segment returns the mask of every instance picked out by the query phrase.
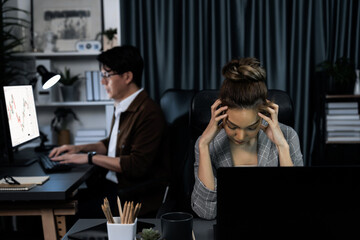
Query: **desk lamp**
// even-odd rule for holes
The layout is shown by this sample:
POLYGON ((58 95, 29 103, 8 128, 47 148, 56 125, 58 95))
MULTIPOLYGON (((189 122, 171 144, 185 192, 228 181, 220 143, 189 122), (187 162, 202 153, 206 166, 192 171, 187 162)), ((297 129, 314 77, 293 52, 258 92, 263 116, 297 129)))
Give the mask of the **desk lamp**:
POLYGON ((61 78, 59 74, 56 74, 48 71, 43 65, 39 65, 37 68, 37 72, 41 75, 42 79, 42 88, 44 89, 48 89, 50 88, 57 83, 60 79, 61 78))
MULTIPOLYGON (((60 79, 62 77, 58 74, 56 74, 48 71, 43 65, 39 65, 37 68, 37 72, 39 73, 42 78, 42 88, 44 89, 48 89, 55 85, 60 79)), ((49 140, 48 139, 46 135, 40 131, 40 137, 41 141, 40 146, 36 147, 35 150, 36 151, 47 151, 53 148, 55 146, 45 146, 45 142, 49 140)))

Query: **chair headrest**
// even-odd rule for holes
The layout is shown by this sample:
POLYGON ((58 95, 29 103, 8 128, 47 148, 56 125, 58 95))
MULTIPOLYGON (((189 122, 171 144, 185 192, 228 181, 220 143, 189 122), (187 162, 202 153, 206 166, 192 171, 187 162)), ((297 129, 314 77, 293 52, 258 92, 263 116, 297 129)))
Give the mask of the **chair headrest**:
MULTIPOLYGON (((190 117, 190 122, 193 138, 200 136, 207 126, 211 117, 211 106, 216 100, 218 98, 219 92, 218 90, 201 90, 195 94, 192 100, 191 106, 190 117)), ((289 95, 285 91, 281 90, 274 89, 270 89, 268 92, 268 99, 274 102, 279 105, 279 114, 278 116, 279 122, 285 124, 289 126, 294 127, 294 118, 293 103, 289 95)))
POLYGON ((165 117, 166 121, 168 125, 171 125, 183 118, 185 121, 189 121, 189 110, 191 105, 191 101, 196 90, 169 89, 162 94, 160 101, 160 105, 165 117))

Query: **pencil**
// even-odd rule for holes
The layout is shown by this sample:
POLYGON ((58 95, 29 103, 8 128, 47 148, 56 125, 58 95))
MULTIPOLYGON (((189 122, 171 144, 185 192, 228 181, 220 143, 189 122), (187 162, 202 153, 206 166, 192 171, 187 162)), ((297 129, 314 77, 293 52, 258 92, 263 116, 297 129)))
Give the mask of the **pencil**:
POLYGON ((133 221, 134 222, 136 218, 137 212, 139 207, 139 203, 137 203, 134 210, 133 221))
POLYGON ((111 223, 112 223, 109 214, 108 216, 108 212, 105 206, 103 205, 101 205, 101 207, 108 222, 111 223))
POLYGON ((120 220, 122 217, 123 213, 120 199, 121 198, 117 197, 117 201, 119 212, 120 220))
POLYGON ((126 224, 130 224, 131 214, 131 202, 129 202, 128 205, 128 209, 126 217, 126 224))
POLYGON ((134 216, 135 214, 134 219, 137 218, 138 215, 140 211, 142 204, 143 203, 139 203, 139 207, 138 205, 137 211, 136 209, 134 216))
POLYGON ((127 203, 125 200, 123 211, 123 213, 121 217, 121 223, 124 224, 124 219, 126 212, 126 207, 127 203))
POLYGON ((126 224, 127 224, 127 217, 129 213, 129 204, 130 204, 129 202, 125 202, 124 209, 123 218, 123 222, 121 223, 126 224))
POLYGON ((110 222, 113 223, 115 222, 112 215, 110 206, 107 198, 105 198, 104 201, 104 205, 110 219, 110 222))
POLYGON ((126 221, 130 224, 134 223, 133 222, 134 210, 134 204, 132 200, 131 204, 130 213, 128 217, 128 221, 126 221))

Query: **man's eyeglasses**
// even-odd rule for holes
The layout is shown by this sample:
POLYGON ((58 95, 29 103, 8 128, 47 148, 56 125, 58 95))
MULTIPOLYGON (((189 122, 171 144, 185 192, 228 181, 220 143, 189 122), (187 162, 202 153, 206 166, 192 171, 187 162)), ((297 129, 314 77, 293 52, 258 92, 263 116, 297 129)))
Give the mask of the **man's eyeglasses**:
POLYGON ((105 78, 106 79, 110 77, 115 75, 119 75, 120 74, 116 73, 109 74, 109 72, 100 72, 100 74, 101 78, 105 78))
POLYGON ((11 176, 5 176, 3 177, 6 182, 7 183, 11 185, 20 185, 20 183, 11 176))

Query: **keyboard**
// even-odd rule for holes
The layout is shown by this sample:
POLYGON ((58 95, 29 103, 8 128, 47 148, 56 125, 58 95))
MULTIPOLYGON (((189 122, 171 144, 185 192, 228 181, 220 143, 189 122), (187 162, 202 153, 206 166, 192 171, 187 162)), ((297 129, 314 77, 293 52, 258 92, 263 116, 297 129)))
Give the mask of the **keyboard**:
POLYGON ((71 168, 72 167, 68 164, 61 164, 55 161, 53 161, 49 158, 47 154, 43 153, 40 153, 39 155, 39 159, 40 163, 43 168, 45 172, 54 172, 69 171, 71 168))

